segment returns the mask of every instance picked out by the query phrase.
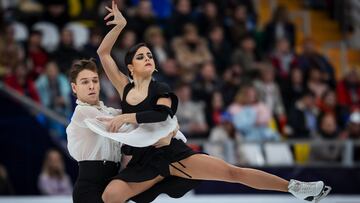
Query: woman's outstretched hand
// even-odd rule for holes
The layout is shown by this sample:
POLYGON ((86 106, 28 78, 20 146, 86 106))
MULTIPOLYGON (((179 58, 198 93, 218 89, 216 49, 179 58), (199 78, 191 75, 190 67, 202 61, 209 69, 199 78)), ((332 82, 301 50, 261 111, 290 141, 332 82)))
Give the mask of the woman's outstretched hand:
POLYGON ((118 132, 118 131, 123 124, 125 123, 124 118, 122 115, 119 115, 113 118, 101 117, 99 117, 95 118, 101 122, 103 122, 106 126, 107 124, 107 129, 108 131, 113 133, 118 132))
POLYGON ((165 137, 158 140, 156 143, 151 146, 154 146, 156 148, 161 148, 161 147, 170 145, 171 143, 172 138, 176 135, 179 129, 179 125, 177 125, 176 129, 168 134, 169 135, 165 137))
POLYGON ((107 20, 111 17, 114 17, 113 20, 107 21, 106 24, 107 25, 112 25, 121 26, 122 28, 126 26, 127 22, 126 20, 121 13, 118 8, 116 3, 113 0, 112 2, 112 8, 106 7, 108 6, 104 7, 110 12, 107 16, 105 16, 104 20, 107 20))

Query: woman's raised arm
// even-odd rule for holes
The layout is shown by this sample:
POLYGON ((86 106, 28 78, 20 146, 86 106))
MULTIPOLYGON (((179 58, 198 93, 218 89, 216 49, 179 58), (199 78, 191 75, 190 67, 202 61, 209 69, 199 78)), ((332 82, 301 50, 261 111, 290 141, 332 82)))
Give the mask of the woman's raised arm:
POLYGON ((113 16, 113 20, 107 22, 106 25, 115 25, 107 34, 104 38, 97 51, 102 65, 107 75, 111 82, 117 90, 122 98, 123 90, 125 86, 129 81, 126 75, 120 71, 111 55, 111 50, 121 32, 126 25, 127 21, 122 15, 114 1, 112 1, 112 8, 106 7, 106 8, 110 13, 103 19, 106 20, 113 16))

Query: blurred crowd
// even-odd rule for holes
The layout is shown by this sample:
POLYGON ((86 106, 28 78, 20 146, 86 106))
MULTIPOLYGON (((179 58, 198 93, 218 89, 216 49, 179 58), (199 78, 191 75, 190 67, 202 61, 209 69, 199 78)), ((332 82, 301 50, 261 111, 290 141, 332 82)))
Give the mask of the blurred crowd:
MULTIPOLYGON (((124 65, 124 56, 128 48, 139 42, 146 42, 152 49, 159 72, 154 74, 155 79, 169 84, 180 99, 177 115, 182 132, 190 139, 197 138, 226 143, 246 141, 279 141, 289 139, 318 139, 327 140, 360 139, 360 83, 359 68, 351 68, 340 78, 336 78, 334 68, 327 58, 318 49, 318 45, 312 38, 307 38, 299 45, 296 41, 297 28, 289 18, 287 8, 280 5, 275 9, 269 22, 260 30, 257 21, 258 15, 251 0, 228 0, 224 1, 208 0, 115 0, 128 23, 113 50, 113 55, 121 71, 127 74, 127 69, 124 65), (302 52, 296 52, 298 46, 302 52)), ((110 28, 106 26, 103 19, 106 13, 105 6, 112 3, 108 0, 22 0, 4 0, 0 12, 0 77, 2 81, 22 94, 70 119, 74 104, 74 100, 66 74, 74 60, 82 58, 98 58, 96 51, 103 37, 110 28)), ((120 99, 105 74, 101 74, 101 97, 106 105, 119 108, 120 99)), ((317 153, 319 158, 325 160, 339 160, 340 153, 333 149, 338 146, 331 145, 331 150, 326 151, 326 147, 317 153)), ((64 135, 64 127, 58 124, 50 121, 45 124, 60 135, 64 135)), ((224 152, 224 160, 237 163, 239 159, 224 152)), ((39 182, 48 182, 47 176, 42 174, 39 182)), ((51 187, 44 187, 44 192, 50 192, 51 187)), ((49 153, 49 158, 55 156, 49 153)))

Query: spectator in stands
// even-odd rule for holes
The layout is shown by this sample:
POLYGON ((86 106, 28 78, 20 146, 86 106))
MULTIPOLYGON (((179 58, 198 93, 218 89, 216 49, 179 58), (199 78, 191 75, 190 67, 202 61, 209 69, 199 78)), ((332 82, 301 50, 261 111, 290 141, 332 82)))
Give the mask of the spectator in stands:
POLYGON ((222 75, 227 67, 230 65, 230 61, 228 58, 230 55, 232 50, 230 45, 228 41, 226 39, 224 35, 224 31, 223 27, 219 25, 214 25, 216 26, 211 27, 209 31, 208 37, 209 49, 213 57, 216 69, 216 71, 218 75, 222 75))
POLYGON ((360 139, 360 110, 357 110, 352 113, 350 117, 347 130, 348 130, 348 137, 352 139, 360 139))
POLYGON ((222 78, 222 83, 223 83, 220 89, 223 95, 224 103, 226 107, 232 103, 240 85, 243 81, 243 71, 242 67, 238 64, 231 64, 225 71, 222 78))
POLYGON ((197 26, 199 30, 199 32, 202 36, 206 36, 209 32, 211 28, 215 26, 219 26, 222 27, 223 23, 223 17, 219 12, 218 8, 215 2, 216 1, 212 1, 208 0, 203 3, 200 6, 201 11, 198 15, 197 20, 197 26))
POLYGON ((126 66, 124 61, 125 55, 128 49, 136 44, 137 40, 137 38, 136 34, 133 30, 129 29, 127 29, 121 34, 118 47, 114 47, 114 50, 112 51, 112 55, 114 55, 114 58, 119 66, 119 67, 122 72, 127 74, 128 72, 128 70, 126 66))
POLYGON ((181 34, 186 24, 195 22, 195 19, 192 13, 192 9, 190 0, 177 0, 175 1, 174 2, 174 11, 172 15, 169 20, 168 25, 166 30, 168 30, 168 38, 171 39, 176 36, 182 35, 181 34))
POLYGON ((99 69, 99 77, 101 85, 100 97, 101 101, 114 108, 121 109, 120 103, 121 103, 120 97, 119 97, 118 93, 106 75, 103 69, 99 69))
POLYGON ((180 77, 179 65, 178 64, 174 58, 167 58, 160 67, 159 72, 154 74, 154 77, 159 81, 167 83, 172 89, 175 89, 175 86, 178 81, 178 80, 180 77))
POLYGON ((288 123, 289 127, 286 133, 291 138, 308 138, 312 137, 317 130, 317 119, 318 111, 315 104, 315 97, 314 93, 307 89, 289 112, 288 123))
POLYGON ((48 60, 48 54, 45 50, 41 45, 42 35, 43 34, 39 31, 33 30, 30 34, 27 46, 27 54, 33 65, 33 70, 31 70, 30 77, 34 78, 32 79, 37 79, 38 76, 44 72, 45 66, 48 60))
MULTIPOLYGON (((216 91, 220 88, 220 84, 221 84, 216 74, 216 71, 213 62, 209 62, 202 65, 200 72, 194 83, 192 84, 193 92, 193 100, 198 101, 204 102, 205 106, 205 109, 207 124, 212 127, 212 123, 210 117, 211 112, 216 109, 213 109, 213 98, 215 91, 216 91)), ((214 99, 219 99, 219 96, 220 97, 222 101, 222 95, 220 94, 214 99)))
POLYGON ((40 96, 41 102, 43 105, 51 109, 64 116, 69 116, 71 108, 70 97, 71 90, 67 79, 65 75, 61 73, 59 73, 59 69, 57 64, 53 61, 49 61, 46 65, 46 70, 36 81, 36 86, 40 96))
POLYGON ((11 183, 7 174, 6 168, 2 165, 0 163, 0 196, 10 195, 14 195, 14 191, 11 183))
POLYGON ((13 27, 9 24, 5 26, 4 25, 5 30, 0 32, 5 32, 0 35, 0 78, 3 78, 11 74, 16 67, 18 63, 22 62, 24 59, 24 51, 20 45, 16 42, 14 37, 15 35, 13 27))
POLYGON ((259 94, 259 99, 264 103, 265 103, 277 120, 279 124, 280 129, 285 125, 286 119, 286 113, 280 89, 276 82, 275 81, 275 74, 274 69, 271 64, 263 64, 263 65, 260 70, 261 71, 259 80, 255 81, 255 87, 256 87, 259 94))
MULTIPOLYGON (((82 50, 82 55, 86 58, 91 58, 98 59, 98 55, 97 55, 96 51, 100 44, 102 39, 102 33, 100 29, 97 29, 95 28, 90 31, 90 36, 89 40, 84 46, 82 50)), ((97 59, 96 61, 98 61, 97 59)))
POLYGON ((304 40, 303 47, 303 52, 299 57, 299 67, 305 72, 306 72, 312 67, 318 67, 325 74, 326 74, 325 78, 324 78, 327 82, 332 88, 335 88, 336 84, 335 76, 335 72, 333 67, 327 59, 319 52, 316 49, 315 43, 313 39, 309 38, 308 38, 304 40))
POLYGON ((25 64, 19 63, 15 68, 12 74, 5 78, 5 84, 13 89, 22 95, 26 96, 30 98, 36 102, 40 102, 39 94, 32 79, 28 77, 28 70, 25 64))
POLYGON ((292 108, 293 108, 295 104, 301 97, 305 91, 304 80, 304 75, 301 69, 297 67, 290 69, 290 71, 289 80, 286 85, 279 87, 281 88, 283 93, 284 103, 286 110, 288 114, 292 108))
MULTIPOLYGON (((355 140, 360 140, 360 109, 358 109, 353 112, 350 117, 347 128, 347 132, 348 138, 355 140)), ((354 153, 354 160, 356 161, 360 161, 360 148, 359 146, 355 146, 354 153)))
POLYGON ((194 24, 185 24, 183 35, 174 39, 172 43, 172 48, 175 52, 175 56, 179 64, 182 69, 183 74, 183 79, 189 82, 193 81, 194 77, 195 77, 199 67, 198 66, 204 63, 212 60, 212 56, 208 48, 207 43, 205 39, 198 35, 198 30, 194 24))
MULTIPOLYGON (((39 94, 42 105, 54 111, 60 115, 66 118, 70 117, 72 108, 71 103, 71 91, 68 80, 64 74, 59 73, 59 69, 57 65, 54 61, 49 61, 46 65, 46 69, 44 73, 40 75, 36 82, 36 88, 39 94)), ((65 137, 65 129, 63 125, 53 121, 49 119, 48 124, 49 128, 55 132, 59 136, 65 137)))
MULTIPOLYGON (((43 6, 39 3, 39 1, 26 0, 22 0, 22 1, 7 1, 8 3, 3 3, 3 6, 7 4, 8 4, 7 6, 10 6, 12 3, 12 8, 8 8, 12 10, 7 14, 11 15, 6 17, 14 18, 18 21, 25 24, 27 27, 31 27, 35 22, 40 20, 44 11, 44 10, 43 6), (11 2, 10 5, 9 4, 9 2, 11 2), (17 12, 12 12, 15 11, 17 12)), ((2 8, 3 9, 7 10, 8 9, 2 8)))
POLYGON ((72 186, 70 178, 66 173, 64 164, 62 156, 59 151, 52 149, 47 152, 45 156, 42 170, 38 180, 38 187, 41 193, 45 195, 72 195, 72 186))
POLYGON ((324 93, 319 105, 319 109, 321 113, 330 113, 334 115, 336 119, 337 124, 341 130, 345 128, 346 121, 348 120, 349 114, 348 109, 343 107, 338 104, 336 95, 335 91, 331 90, 328 90, 324 93))
POLYGON ((324 76, 323 72, 318 68, 317 67, 313 67, 309 69, 307 84, 307 88, 313 92, 315 95, 317 105, 318 104, 320 103, 321 99, 326 91, 329 90, 329 86, 328 85, 325 81, 323 76, 324 76))
POLYGON ((257 95, 256 88, 251 84, 246 84, 241 87, 236 95, 234 102, 229 106, 227 111, 231 114, 233 123, 239 133, 243 136, 245 140, 252 141, 277 140, 279 139, 279 135, 268 127, 270 121, 272 117, 271 114, 271 110, 263 103, 259 101, 259 96, 257 95))
MULTIPOLYGON (((317 162, 321 161, 332 162, 339 161, 341 157, 342 147, 341 143, 330 142, 332 143, 324 142, 326 143, 321 143, 321 145, 314 145, 311 150, 311 154, 312 160, 317 162)), ((325 141, 336 140, 340 138, 340 132, 337 125, 335 116, 330 113, 326 113, 319 116, 319 122, 318 120, 319 126, 319 133, 318 138, 325 141)))
POLYGON ((215 68, 213 63, 211 62, 205 62, 205 63, 201 65, 200 71, 196 78, 196 80, 192 83, 193 93, 193 99, 195 100, 199 100, 207 103, 209 102, 210 104, 213 92, 219 88, 220 84, 217 77, 215 68))
POLYGON ((179 99, 177 114, 177 118, 180 126, 181 126, 181 130, 186 136, 190 138, 194 138, 198 137, 204 138, 207 136, 208 128, 205 118, 204 104, 200 102, 195 102, 191 100, 192 91, 190 85, 186 83, 179 83, 175 89, 175 92, 179 99))
POLYGON ((216 90, 217 91, 214 91, 211 98, 211 102, 209 106, 206 110, 206 117, 208 125, 211 128, 220 124, 221 124, 221 117, 225 109, 222 93, 220 91, 216 90))
POLYGON ((129 18, 129 28, 130 28, 135 31, 136 35, 138 39, 142 39, 145 32, 148 27, 157 24, 157 20, 152 10, 152 5, 151 1, 145 0, 140 0, 137 5, 135 9, 135 14, 133 18, 129 18))
POLYGON ((287 7, 281 5, 276 8, 274 12, 271 20, 266 26, 264 30, 264 41, 265 51, 269 52, 270 51, 275 47, 275 41, 276 43, 281 39, 286 39, 289 43, 290 48, 294 48, 295 46, 295 40, 296 28, 294 24, 289 20, 288 11, 287 7))
POLYGON ((359 76, 357 72, 354 67, 354 69, 347 72, 344 79, 342 80, 338 83, 336 93, 337 91, 338 100, 339 104, 346 107, 350 108, 351 111, 357 108, 360 108, 360 80, 359 76))
POLYGON ((159 64, 160 68, 170 55, 171 57, 172 52, 170 48, 166 42, 166 40, 160 27, 158 26, 150 26, 145 32, 144 37, 145 41, 147 44, 151 49, 153 54, 154 54, 156 61, 159 64))
POLYGON ((68 3, 67 12, 72 21, 80 22, 81 23, 85 25, 86 27, 93 28, 95 27, 98 20, 99 14, 98 15, 99 6, 101 3, 101 1, 87 1, 77 0, 73 0, 68 3))
POLYGON ((209 153, 210 155, 218 157, 227 162, 233 164, 238 164, 239 162, 237 155, 237 149, 236 151, 237 142, 240 142, 240 135, 238 135, 236 130, 232 122, 231 114, 224 113, 219 116, 220 119, 218 125, 211 129, 210 133, 209 138, 210 143, 205 144, 205 151, 209 153))
MULTIPOLYGON (((166 19, 170 18, 170 17, 172 13, 173 5, 173 1, 165 0, 160 0, 162 1, 156 0, 150 0, 152 5, 152 7, 154 14, 158 20, 162 21, 161 22, 166 19)), ((140 0, 134 0, 131 2, 137 2, 140 0)))
POLYGON ((294 52, 291 50, 289 42, 287 38, 281 38, 276 41, 276 46, 273 52, 270 57, 273 65, 275 67, 277 80, 281 86, 284 85, 289 78, 290 69, 297 65, 297 58, 294 52))
POLYGON ((77 51, 74 46, 73 37, 73 33, 69 30, 65 28, 61 30, 61 35, 60 44, 56 51, 54 52, 53 57, 58 65, 59 65, 60 72, 65 73, 67 73, 71 66, 74 60, 80 58, 80 52, 77 51))
POLYGON ((242 4, 238 4, 231 8, 232 13, 231 17, 228 21, 226 27, 227 25, 228 32, 230 37, 231 43, 232 44, 236 46, 241 39, 243 39, 248 33, 252 33, 255 29, 256 27, 256 23, 254 19, 249 18, 246 6, 242 4))
POLYGON ((44 0, 40 0, 40 1, 45 8, 45 10, 44 15, 42 19, 47 19, 45 20, 54 23, 58 28, 62 29, 63 26, 68 22, 69 22, 69 16, 67 10, 68 6, 68 1, 58 0, 50 0, 52 1, 44 0))
POLYGON ((242 39, 241 40, 240 45, 234 52, 231 57, 231 59, 232 63, 236 63, 240 65, 244 70, 245 77, 252 80, 258 73, 259 65, 257 62, 259 58, 256 53, 256 43, 252 35, 248 34, 249 35, 244 35, 242 39))

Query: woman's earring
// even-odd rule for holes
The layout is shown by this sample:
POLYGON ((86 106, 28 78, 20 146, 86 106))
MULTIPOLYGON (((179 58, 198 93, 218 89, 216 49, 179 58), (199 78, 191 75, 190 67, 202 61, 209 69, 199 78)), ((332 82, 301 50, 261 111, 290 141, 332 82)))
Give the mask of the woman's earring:
POLYGON ((155 68, 154 71, 157 72, 159 71, 155 68))

